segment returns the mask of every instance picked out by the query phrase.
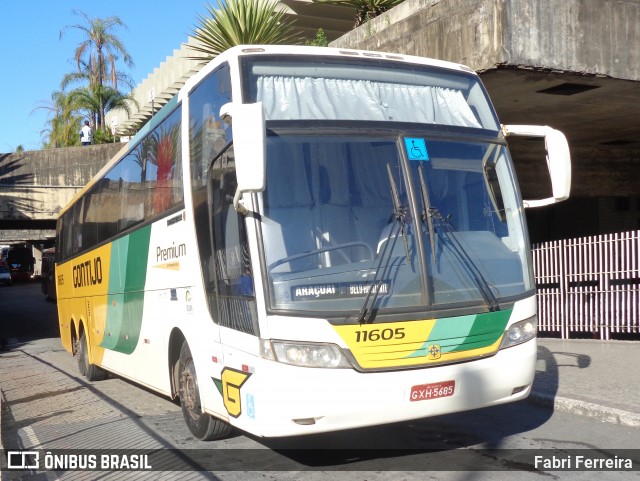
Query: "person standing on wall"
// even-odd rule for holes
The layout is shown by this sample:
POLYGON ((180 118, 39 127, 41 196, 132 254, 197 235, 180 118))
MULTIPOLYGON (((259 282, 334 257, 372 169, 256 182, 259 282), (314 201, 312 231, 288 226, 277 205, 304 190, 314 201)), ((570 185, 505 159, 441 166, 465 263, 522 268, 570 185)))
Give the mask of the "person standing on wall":
POLYGON ((92 131, 88 120, 85 120, 84 125, 81 129, 80 134, 81 145, 83 146, 87 146, 91 144, 92 140, 92 131))

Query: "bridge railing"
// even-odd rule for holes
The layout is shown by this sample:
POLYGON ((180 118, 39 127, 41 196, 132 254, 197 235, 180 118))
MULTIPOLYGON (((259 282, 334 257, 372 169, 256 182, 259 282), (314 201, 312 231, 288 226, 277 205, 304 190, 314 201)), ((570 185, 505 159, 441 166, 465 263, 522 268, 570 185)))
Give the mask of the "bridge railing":
POLYGON ((640 231, 626 232, 546 242, 533 245, 533 259, 538 301, 539 331, 559 333, 562 338, 568 338, 579 333, 588 334, 601 339, 610 339, 612 333, 636 334, 640 332, 640 231))

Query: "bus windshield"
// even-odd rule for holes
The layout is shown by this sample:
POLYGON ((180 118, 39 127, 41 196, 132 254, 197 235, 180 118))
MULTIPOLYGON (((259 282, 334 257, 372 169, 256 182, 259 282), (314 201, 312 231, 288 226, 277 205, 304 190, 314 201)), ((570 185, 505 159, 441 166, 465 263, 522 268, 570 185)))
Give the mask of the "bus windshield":
POLYGON ((297 311, 320 311, 352 315, 369 302, 372 309, 439 309, 468 305, 483 305, 494 311, 504 300, 512 300, 532 289, 522 211, 506 146, 489 140, 443 137, 425 134, 364 136, 350 133, 343 128, 330 134, 278 133, 267 137, 267 188, 261 196, 262 232, 272 308, 297 311))

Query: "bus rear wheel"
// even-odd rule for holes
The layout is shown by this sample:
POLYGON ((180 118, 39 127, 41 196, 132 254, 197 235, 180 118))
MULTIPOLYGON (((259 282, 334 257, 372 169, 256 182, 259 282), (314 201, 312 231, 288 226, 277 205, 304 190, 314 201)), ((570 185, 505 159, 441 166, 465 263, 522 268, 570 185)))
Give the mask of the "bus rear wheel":
POLYGON ((198 383, 193 358, 187 343, 184 342, 180 353, 179 384, 179 393, 182 410, 185 421, 191 433, 199 440, 206 441, 221 439, 225 438, 232 432, 232 427, 227 423, 208 414, 203 412, 201 407, 198 383))
POLYGON ((95 365, 89 363, 89 359, 85 332, 83 331, 80 336, 77 347, 78 367, 81 374, 89 381, 99 381, 104 380, 107 376, 107 372, 95 365))

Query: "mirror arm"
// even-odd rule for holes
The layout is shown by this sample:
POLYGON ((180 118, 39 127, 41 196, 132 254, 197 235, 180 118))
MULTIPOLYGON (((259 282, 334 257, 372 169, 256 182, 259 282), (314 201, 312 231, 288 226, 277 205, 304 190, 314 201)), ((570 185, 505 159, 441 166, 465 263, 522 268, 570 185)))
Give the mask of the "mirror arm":
POLYGON ((523 200, 523 207, 526 208, 533 208, 546 206, 551 205, 556 203, 558 201, 553 197, 548 198, 539 200, 523 200))
POLYGON ((243 205, 241 197, 243 193, 240 189, 237 189, 234 196, 233 200, 233 204, 234 208, 239 214, 243 215, 243 216, 248 214, 249 210, 243 205))

